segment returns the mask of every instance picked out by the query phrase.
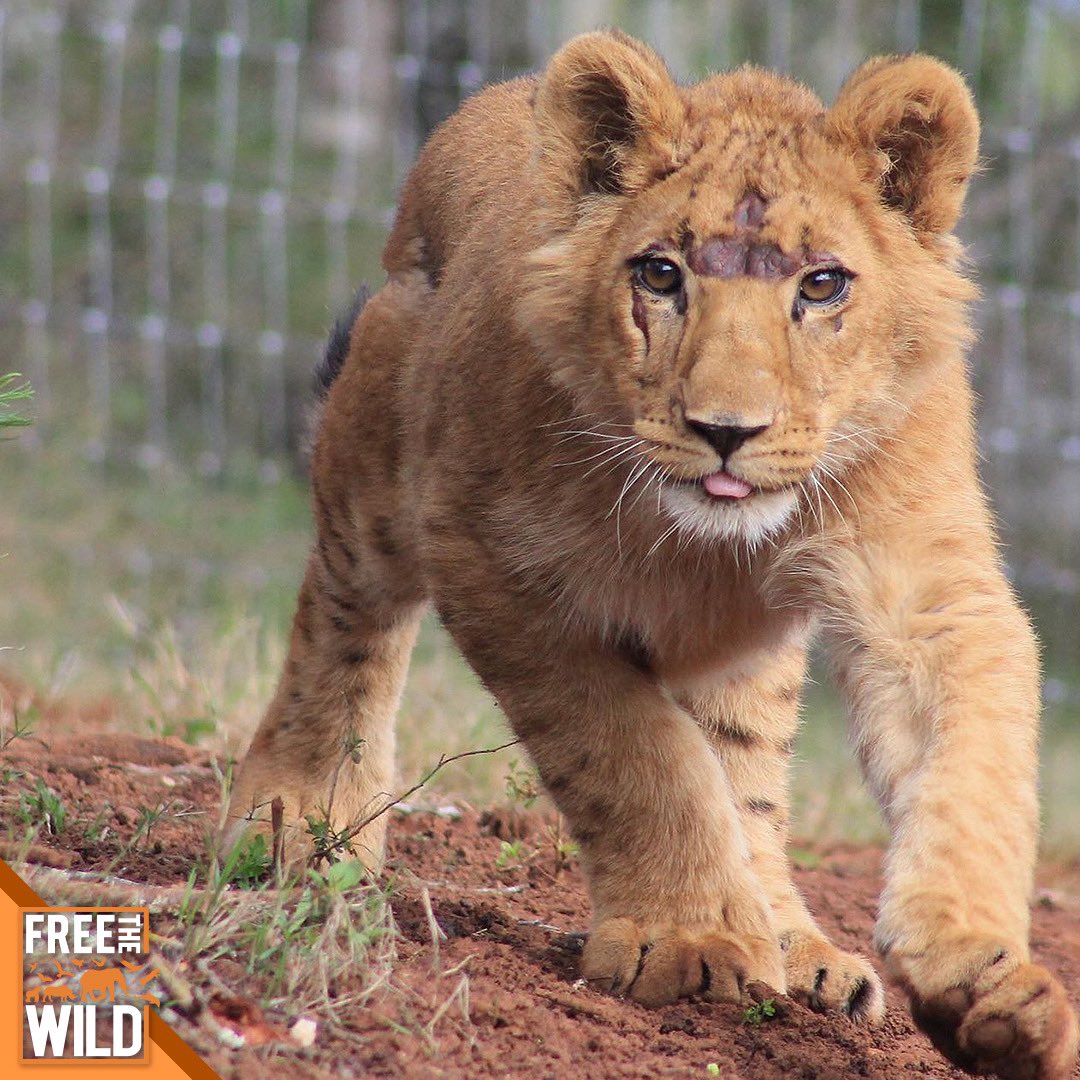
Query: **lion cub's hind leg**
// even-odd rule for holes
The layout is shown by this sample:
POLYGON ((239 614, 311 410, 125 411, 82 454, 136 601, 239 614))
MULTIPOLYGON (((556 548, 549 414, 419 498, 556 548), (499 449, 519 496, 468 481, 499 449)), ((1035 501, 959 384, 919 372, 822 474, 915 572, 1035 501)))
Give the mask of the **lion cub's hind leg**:
POLYGON ((357 857, 374 870, 381 865, 388 815, 377 813, 393 790, 394 721, 421 613, 420 606, 381 616, 346 609, 339 594, 326 591, 313 558, 300 594, 288 657, 279 687, 237 772, 230 799, 226 843, 233 845, 254 823, 265 830, 270 820, 272 800, 283 799, 285 856, 290 864, 309 860, 323 850, 339 858, 357 857))
POLYGON ((682 703, 700 723, 723 764, 751 853, 751 864, 768 895, 784 956, 788 993, 819 1010, 843 1012, 858 1021, 876 1025, 884 1016, 884 994, 881 980, 866 957, 845 952, 832 944, 818 927, 791 878, 787 851, 789 808, 789 765, 798 724, 799 695, 805 675, 805 650, 801 643, 787 647, 765 670, 728 679, 709 693, 686 697, 682 703))
POLYGON ((313 458, 312 477, 317 538, 298 599, 286 664, 277 691, 237 773, 228 811, 227 842, 232 843, 256 821, 266 829, 274 798, 283 799, 287 859, 296 862, 317 854, 314 832, 323 832, 318 844, 336 857, 356 856, 375 869, 381 864, 387 817, 377 814, 393 789, 394 720, 426 596, 399 503, 396 473, 401 450, 394 406, 394 382, 400 354, 407 349, 424 289, 393 282, 368 302, 352 332, 351 355, 330 389, 313 458))

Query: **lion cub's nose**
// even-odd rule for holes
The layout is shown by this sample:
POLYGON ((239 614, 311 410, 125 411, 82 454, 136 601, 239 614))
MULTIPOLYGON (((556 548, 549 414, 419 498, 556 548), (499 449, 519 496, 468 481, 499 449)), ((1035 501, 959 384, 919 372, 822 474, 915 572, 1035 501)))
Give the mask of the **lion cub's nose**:
POLYGON ((750 438, 766 430, 770 425, 745 426, 733 424, 720 424, 687 419, 688 426, 704 439, 725 460, 750 438))

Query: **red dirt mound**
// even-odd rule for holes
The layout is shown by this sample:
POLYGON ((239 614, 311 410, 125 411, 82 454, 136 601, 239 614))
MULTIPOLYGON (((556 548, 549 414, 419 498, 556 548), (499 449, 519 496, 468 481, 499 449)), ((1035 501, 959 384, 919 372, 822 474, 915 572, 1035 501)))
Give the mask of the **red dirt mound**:
MULTIPOLYGON (((165 964, 172 972, 167 1018, 222 1076, 463 1077, 557 1078, 715 1076, 732 1080, 839 1080, 843 1078, 962 1077, 945 1064, 912 1025, 899 995, 890 991, 888 1020, 873 1032, 780 997, 754 1012, 691 1000, 653 1012, 597 993, 577 981, 576 963, 589 913, 579 873, 560 856, 553 821, 535 814, 395 812, 387 872, 392 908, 400 934, 393 978, 359 1004, 321 1010, 313 1044, 301 1049, 288 1030, 305 1004, 263 1008, 267 977, 238 953, 188 958, 178 944, 183 932, 175 916, 181 884, 204 855, 221 794, 220 769, 211 757, 178 742, 90 732, 47 739, 23 737, 10 741, 0 756, 6 782, 0 795, 3 853, 50 900, 87 903, 151 902, 165 964), (29 845, 21 838, 36 823, 37 835, 29 845)), ((839 845, 799 859, 798 881, 829 934, 846 947, 867 952, 880 879, 880 852, 839 845)), ((1080 867, 1046 868, 1034 918, 1034 952, 1080 997, 1080 867)), ((329 999, 346 999, 351 989, 347 972, 326 988, 329 999)))

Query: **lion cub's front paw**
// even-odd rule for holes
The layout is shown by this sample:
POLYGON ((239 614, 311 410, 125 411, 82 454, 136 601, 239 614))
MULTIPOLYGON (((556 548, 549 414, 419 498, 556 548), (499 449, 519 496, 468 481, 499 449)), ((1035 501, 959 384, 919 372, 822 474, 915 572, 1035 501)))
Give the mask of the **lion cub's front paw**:
POLYGON ((221 840, 223 850, 228 851, 258 832, 264 835, 268 850, 277 849, 285 866, 301 867, 322 856, 334 861, 355 858, 377 873, 381 866, 387 817, 384 813, 372 819, 372 808, 379 809, 378 801, 360 799, 354 786, 345 783, 347 775, 335 785, 321 780, 304 785, 302 777, 290 776, 283 778, 265 774, 245 763, 245 768, 234 787, 221 840))
POLYGON ((299 814, 297 798, 291 796, 287 799, 276 795, 257 802, 254 797, 241 801, 235 798, 230 803, 220 841, 222 851, 226 853, 262 834, 267 852, 276 849, 285 865, 301 865, 309 861, 313 848, 307 824, 299 814))
POLYGON ((1042 966, 1019 961, 1004 948, 995 948, 985 959, 983 967, 973 975, 950 986, 926 986, 920 991, 918 981, 913 976, 921 964, 889 955, 889 968, 908 989, 914 1020, 944 1055, 965 1070, 981 1075, 990 1074, 1006 1080, 1065 1080, 1072 1075, 1078 1048, 1078 1020, 1059 981, 1042 966))
POLYGON ((842 951, 822 936, 796 931, 781 935, 789 994, 818 1011, 840 1011, 856 1021, 872 1025, 880 1023, 885 1013, 885 1002, 882 982, 870 963, 864 957, 842 951))
POLYGON ((626 995, 646 1006, 655 1007, 673 1002, 679 998, 699 994, 708 1000, 734 1002, 747 1001, 747 986, 760 981, 779 994, 785 991, 783 962, 778 943, 764 938, 737 937, 723 930, 692 931, 673 925, 645 929, 631 918, 610 918, 599 923, 590 933, 581 961, 581 975, 598 989, 626 995))

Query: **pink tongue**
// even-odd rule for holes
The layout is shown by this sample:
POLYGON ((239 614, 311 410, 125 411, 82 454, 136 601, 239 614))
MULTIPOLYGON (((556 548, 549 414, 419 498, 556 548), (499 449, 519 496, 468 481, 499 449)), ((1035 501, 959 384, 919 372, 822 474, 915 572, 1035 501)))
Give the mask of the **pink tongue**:
POLYGON ((724 471, 718 471, 704 477, 703 482, 706 492, 715 497, 724 497, 740 499, 750 495, 753 490, 752 486, 724 471))

